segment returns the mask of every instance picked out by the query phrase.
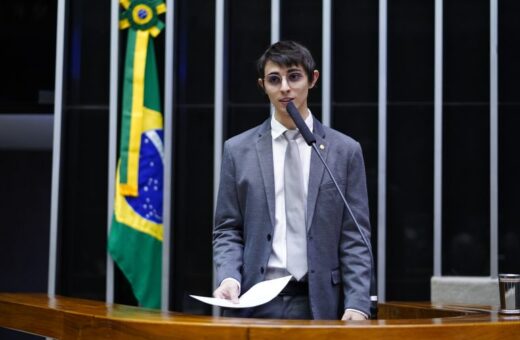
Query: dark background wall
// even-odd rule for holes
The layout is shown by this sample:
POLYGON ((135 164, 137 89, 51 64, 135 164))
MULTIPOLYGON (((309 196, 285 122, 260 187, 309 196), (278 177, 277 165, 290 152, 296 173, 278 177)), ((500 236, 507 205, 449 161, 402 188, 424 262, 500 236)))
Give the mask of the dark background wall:
MULTIPOLYGON (((388 15, 387 266, 387 300, 429 300, 433 262, 433 143, 434 1, 389 0, 388 15)), ((101 300, 105 298, 107 199, 110 3, 98 0, 68 0, 66 24, 59 235, 58 294, 101 300)), ((489 0, 459 0, 444 3, 443 275, 489 275, 489 0)), ((175 59, 173 96, 174 110, 174 133, 172 212, 172 310, 208 315, 211 309, 189 298, 189 294, 211 295, 211 240, 213 196, 214 26, 215 2, 205 0, 177 0, 175 8, 175 59)), ((365 156, 374 245, 377 250, 378 56, 378 0, 359 1, 334 1, 332 31, 333 60, 332 126, 360 141, 365 156)), ((50 150, 7 150, 0 145, 0 271, 0 291, 46 291, 52 154, 50 150)), ((0 35, 3 45, 4 79, 0 93, 0 117, 25 113, 52 114, 56 25, 56 1, 30 0, 3 5, 13 15, 0 22, 0 35)), ((519 4, 513 0, 499 2, 499 271, 519 272, 518 257, 520 237, 516 222, 519 163, 516 154, 515 130, 519 119, 519 50, 517 42, 519 4)), ((270 1, 226 1, 225 106, 224 136, 228 138, 262 122, 269 115, 268 101, 256 85, 255 61, 270 42, 270 1)), ((281 39, 296 39, 311 49, 321 70, 321 2, 312 0, 282 0, 281 39)), ((125 278, 116 270, 116 303, 136 304, 125 278)), ((310 93, 310 109, 321 118, 321 86, 310 93)), ((164 71, 164 33, 156 39, 159 68, 164 71)), ((126 33, 122 31, 120 51, 124 51, 126 33)))
MULTIPOLYGON (((22 139, 21 143, 7 141, 5 135, 0 137, 0 216, 0 291, 46 292, 49 244, 50 199, 52 152, 48 144, 29 147, 17 147, 16 145, 30 145, 35 136, 20 134, 17 138, 22 139)), ((27 113, 42 117, 52 113, 53 108, 54 74, 56 35, 56 1, 34 0, 26 0, 19 2, 6 2, 2 4, 2 12, 6 14, 0 22, 0 34, 2 70, 2 80, 0 84, 0 128, 7 123, 1 119, 8 117, 21 117, 27 113)), ((0 328, 0 339, 32 339, 36 337, 0 328)))

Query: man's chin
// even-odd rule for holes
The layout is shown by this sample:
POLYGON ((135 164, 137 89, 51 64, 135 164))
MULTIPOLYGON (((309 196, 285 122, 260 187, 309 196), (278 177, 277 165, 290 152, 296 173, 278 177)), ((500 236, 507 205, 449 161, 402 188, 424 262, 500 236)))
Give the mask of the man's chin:
MULTIPOLYGON (((287 106, 289 102, 286 102, 279 105, 279 109, 280 111, 285 113, 288 114, 287 110, 287 106)), ((299 107, 298 104, 293 101, 292 101, 294 105, 298 108, 299 107)))

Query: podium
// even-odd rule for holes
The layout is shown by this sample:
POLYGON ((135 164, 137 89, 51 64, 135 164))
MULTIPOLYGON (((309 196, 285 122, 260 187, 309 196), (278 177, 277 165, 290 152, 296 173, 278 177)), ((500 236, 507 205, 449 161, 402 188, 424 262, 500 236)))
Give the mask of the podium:
POLYGON ((44 294, 0 293, 0 327, 60 339, 187 339, 194 338, 223 339, 296 339, 300 340, 309 339, 349 338, 354 339, 403 339, 407 338, 434 339, 520 339, 520 316, 506 316, 498 314, 497 310, 485 306, 437 305, 415 302, 398 302, 380 303, 379 308, 379 319, 363 321, 337 321, 248 319, 190 315, 173 312, 163 312, 135 307, 59 296, 50 299, 44 294))

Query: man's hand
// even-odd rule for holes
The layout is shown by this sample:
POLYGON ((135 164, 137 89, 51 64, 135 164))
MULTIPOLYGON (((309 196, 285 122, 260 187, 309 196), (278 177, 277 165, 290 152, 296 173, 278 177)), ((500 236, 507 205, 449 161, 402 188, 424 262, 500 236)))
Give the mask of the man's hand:
POLYGON ((367 320, 366 316, 361 313, 351 310, 345 310, 341 320, 345 321, 352 320, 367 320))
POLYGON ((236 281, 230 279, 226 279, 221 282, 219 287, 214 291, 213 295, 214 297, 229 300, 237 305, 239 302, 238 297, 240 293, 240 288, 236 281))

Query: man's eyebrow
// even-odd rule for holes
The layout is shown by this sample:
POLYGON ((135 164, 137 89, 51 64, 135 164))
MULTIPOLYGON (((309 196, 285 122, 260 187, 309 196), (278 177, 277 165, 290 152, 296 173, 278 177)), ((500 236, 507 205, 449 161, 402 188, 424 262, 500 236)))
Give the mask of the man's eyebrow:
MULTIPOLYGON (((298 72, 303 72, 303 70, 299 68, 289 68, 288 70, 287 68, 287 73, 298 72)), ((272 72, 271 72, 265 75, 278 75, 282 74, 278 71, 274 71, 272 72)))

